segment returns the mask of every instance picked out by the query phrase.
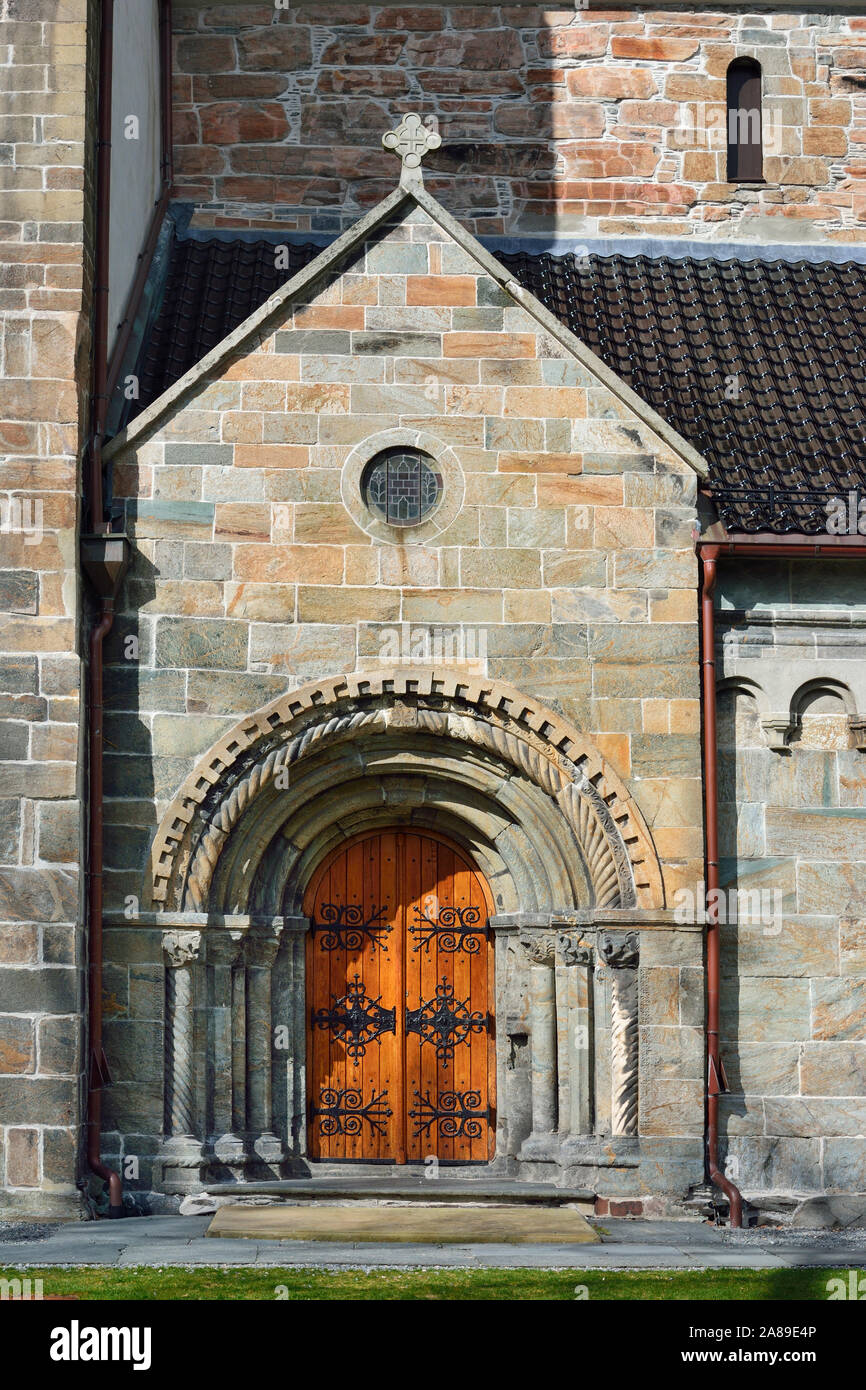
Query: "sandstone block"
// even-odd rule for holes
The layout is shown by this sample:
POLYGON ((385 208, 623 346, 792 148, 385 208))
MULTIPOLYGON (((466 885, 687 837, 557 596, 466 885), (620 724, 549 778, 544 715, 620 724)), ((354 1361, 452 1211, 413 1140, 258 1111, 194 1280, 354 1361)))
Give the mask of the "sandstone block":
POLYGON ((11 1128, 7 1132, 6 1181, 10 1188, 39 1187, 39 1131, 35 1128, 11 1128))
POLYGON ((11 1015, 1 1015, 0 1020, 0 1074, 22 1074, 35 1072, 36 1067, 36 1053, 32 1019, 11 1015))
POLYGON ((195 667, 211 669, 242 668, 247 664, 247 624, 231 620, 223 621, 164 617, 157 620, 156 665, 160 667, 195 667))
POLYGON ((341 624, 359 621, 398 621, 400 617, 400 593, 374 588, 352 587, 337 589, 299 585, 298 592, 297 618, 299 623, 320 623, 341 624))
POLYGON ((517 550, 492 548, 475 551, 466 547, 461 553, 461 584, 471 588, 529 587, 534 588, 541 587, 541 574, 540 551, 531 549, 517 550))
POLYGON ((315 545, 269 545, 241 544, 236 547, 234 561, 234 577, 240 580, 251 580, 268 583, 295 583, 300 582, 330 584, 340 584, 343 575, 344 553, 342 547, 315 545))
POLYGON ((866 979, 845 977, 837 979, 829 978, 817 978, 812 981, 812 1038, 830 1041, 866 1041, 866 979))
POLYGON ((40 1019, 38 1024, 39 1056, 39 1074, 77 1076, 81 1069, 81 1025, 78 1016, 54 1016, 40 1019))

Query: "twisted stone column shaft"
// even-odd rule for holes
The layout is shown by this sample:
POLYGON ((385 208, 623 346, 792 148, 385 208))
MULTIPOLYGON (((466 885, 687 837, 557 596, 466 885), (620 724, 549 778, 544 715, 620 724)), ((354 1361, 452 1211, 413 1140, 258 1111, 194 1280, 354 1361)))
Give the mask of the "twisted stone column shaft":
POLYGON ((614 1135, 636 1135, 638 1128, 638 1072, 639 1054, 637 969, 616 969, 611 971, 611 1130, 614 1135))
POLYGON ((557 1035, 554 970, 547 965, 534 965, 531 969, 531 1007, 530 1011, 532 1083, 532 1121, 534 1134, 549 1134, 557 1129, 557 1035))
POLYGON ((193 1136, 195 1124, 193 1008, 194 991, 193 982, 193 965, 188 959, 176 964, 170 964, 167 973, 168 1064, 166 1080, 166 1129, 169 1137, 193 1136))
POLYGON ((272 1123, 272 1031, 271 1008, 271 967, 251 966, 248 970, 248 1087, 247 1100, 250 1130, 256 1133, 270 1131, 272 1123))
POLYGON ((273 933, 249 936, 246 944, 247 976, 247 1127, 257 1157, 267 1164, 278 1164, 284 1155, 282 1142, 274 1132, 273 1077, 274 1053, 272 972, 281 940, 282 926, 273 933))
POLYGON ((625 933, 607 933, 600 941, 599 947, 602 958, 610 968, 611 980, 611 1131, 613 1135, 633 1136, 638 1133, 639 1022, 638 1017, 638 969, 640 950, 639 933, 632 931, 625 933))

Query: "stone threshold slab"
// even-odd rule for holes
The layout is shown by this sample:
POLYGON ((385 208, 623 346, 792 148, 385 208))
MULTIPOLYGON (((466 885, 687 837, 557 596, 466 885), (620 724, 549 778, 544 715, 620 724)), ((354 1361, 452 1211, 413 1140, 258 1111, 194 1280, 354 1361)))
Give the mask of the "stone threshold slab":
POLYGON ((557 1188, 541 1183, 499 1182, 478 1179, 456 1180, 439 1179, 432 1181, 420 1174, 397 1177, 365 1178, 338 1177, 209 1184, 205 1189, 207 1195, 233 1198, 272 1197, 282 1202, 297 1202, 395 1200, 432 1204, 460 1202, 557 1207, 578 1203, 593 1208, 595 1193, 587 1189, 557 1188))
POLYGON ((509 1206, 470 1207, 384 1207, 314 1206, 245 1207, 230 1205, 217 1210, 206 1233, 209 1238, 267 1239, 326 1242, 460 1244, 600 1244, 599 1237, 580 1213, 570 1209, 551 1210, 509 1206))

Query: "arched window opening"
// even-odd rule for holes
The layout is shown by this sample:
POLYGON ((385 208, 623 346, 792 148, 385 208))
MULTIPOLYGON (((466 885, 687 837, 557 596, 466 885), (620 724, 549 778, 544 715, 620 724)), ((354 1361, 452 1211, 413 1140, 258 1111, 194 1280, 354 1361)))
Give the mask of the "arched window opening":
POLYGON ((755 59, 741 57, 730 64, 727 71, 727 181, 732 183, 763 182, 763 126, 761 91, 761 66, 755 59))

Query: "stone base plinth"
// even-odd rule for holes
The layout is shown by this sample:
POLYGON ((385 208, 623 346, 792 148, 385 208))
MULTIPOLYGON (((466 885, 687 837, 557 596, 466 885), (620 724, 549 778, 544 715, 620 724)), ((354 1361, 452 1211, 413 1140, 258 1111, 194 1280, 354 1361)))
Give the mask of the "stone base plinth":
POLYGON ((184 1194, 201 1188, 208 1167, 201 1142, 191 1136, 175 1136, 165 1141, 158 1154, 154 1164, 154 1185, 167 1194, 184 1194))

